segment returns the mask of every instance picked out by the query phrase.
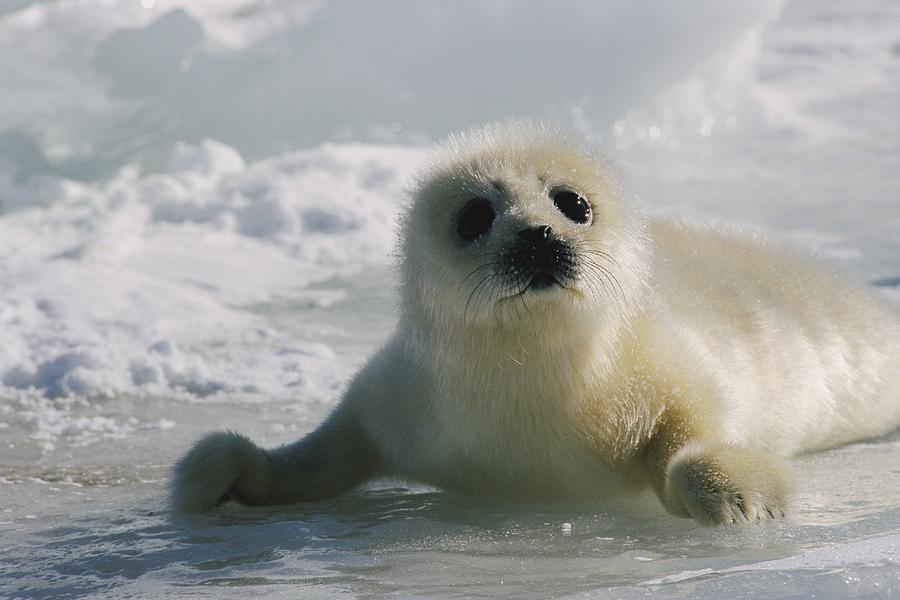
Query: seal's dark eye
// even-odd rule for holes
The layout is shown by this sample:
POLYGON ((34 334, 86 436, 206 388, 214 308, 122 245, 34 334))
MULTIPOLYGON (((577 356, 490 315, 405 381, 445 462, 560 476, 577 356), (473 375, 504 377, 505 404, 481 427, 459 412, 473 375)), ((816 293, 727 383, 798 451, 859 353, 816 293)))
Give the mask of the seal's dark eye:
POLYGON ((490 229, 495 218, 495 213, 489 201, 484 198, 475 198, 466 204, 459 214, 458 218, 457 229, 458 234, 463 240, 472 241, 484 234, 490 229))
POLYGON ((568 218, 573 221, 580 224, 587 224, 591 219, 592 210, 586 199, 579 194, 569 190, 559 190, 551 192, 552 199, 557 208, 568 218))

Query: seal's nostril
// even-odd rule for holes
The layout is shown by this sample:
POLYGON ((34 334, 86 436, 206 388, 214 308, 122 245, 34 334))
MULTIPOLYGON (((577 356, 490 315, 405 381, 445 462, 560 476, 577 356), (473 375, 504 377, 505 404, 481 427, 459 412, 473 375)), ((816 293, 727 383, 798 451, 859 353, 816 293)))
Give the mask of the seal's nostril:
POLYGON ((534 243, 546 242, 550 239, 552 232, 551 226, 542 225, 537 227, 527 228, 519 232, 518 235, 528 241, 534 243))

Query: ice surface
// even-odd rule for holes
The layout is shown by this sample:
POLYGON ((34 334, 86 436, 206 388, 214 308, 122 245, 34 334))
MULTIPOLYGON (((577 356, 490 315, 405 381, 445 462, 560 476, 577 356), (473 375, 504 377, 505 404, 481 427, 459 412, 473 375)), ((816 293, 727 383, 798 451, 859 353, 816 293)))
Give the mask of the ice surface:
POLYGON ((458 127, 506 117, 540 117, 565 123, 604 142, 648 212, 764 228, 831 259, 900 305, 900 10, 891 0, 752 2, 485 2, 349 3, 294 0, 13 1, 0 7, 0 597, 94 596, 431 597, 888 597, 900 595, 900 440, 892 437, 797 459, 794 511, 785 523, 708 530, 663 514, 651 497, 626 507, 498 505, 394 483, 379 484, 327 504, 257 511, 232 506, 197 521, 170 521, 163 502, 168 467, 201 432, 230 426, 269 446, 294 440, 324 418, 352 371, 388 336, 394 321, 392 257, 395 220, 409 175, 428 150, 423 143, 458 127))

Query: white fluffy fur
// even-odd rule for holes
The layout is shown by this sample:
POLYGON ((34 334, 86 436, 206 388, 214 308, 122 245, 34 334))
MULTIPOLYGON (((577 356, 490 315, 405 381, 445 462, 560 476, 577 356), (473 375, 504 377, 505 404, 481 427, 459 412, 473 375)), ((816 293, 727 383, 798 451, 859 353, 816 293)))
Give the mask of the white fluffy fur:
POLYGON ((243 438, 224 434, 204 440, 178 464, 172 499, 177 511, 207 510, 226 494, 249 503, 294 501, 338 493, 372 476, 400 476, 485 495, 599 499, 650 484, 670 512, 709 523, 780 516, 786 508, 788 485, 781 458, 887 432, 900 422, 900 320, 867 291, 763 239, 725 229, 642 220, 602 156, 584 142, 538 126, 517 124, 490 127, 447 141, 418 180, 401 227, 401 318, 395 335, 354 379, 335 413, 318 431, 296 445, 264 453, 243 438), (595 264, 569 286, 504 298, 511 291, 480 283, 495 257, 524 227, 548 225, 595 264), (460 244, 455 225, 460 208, 473 197, 488 197, 498 212, 491 231, 471 244, 460 244), (561 184, 577 189, 592 203, 592 224, 575 225, 556 209, 547 191, 561 184))

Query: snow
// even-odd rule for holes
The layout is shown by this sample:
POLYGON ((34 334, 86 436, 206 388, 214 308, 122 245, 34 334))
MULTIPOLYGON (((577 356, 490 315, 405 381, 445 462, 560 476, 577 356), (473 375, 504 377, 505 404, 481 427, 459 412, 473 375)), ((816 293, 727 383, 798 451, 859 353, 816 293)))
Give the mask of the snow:
POLYGON ((378 483, 331 503, 263 510, 229 507, 197 521, 172 521, 163 507, 168 468, 193 440, 210 429, 234 428, 270 446, 295 440, 326 416, 353 370, 384 341, 394 323, 392 259, 395 223, 410 176, 428 153, 428 144, 452 130, 501 118, 534 117, 560 122, 601 140, 650 214, 726 221, 766 230, 823 255, 900 305, 900 50, 900 10, 891 0, 747 2, 505 2, 342 3, 307 0, 11 0, 0 7, 0 596, 9 597, 216 595, 286 597, 785 597, 888 597, 900 593, 900 443, 896 436, 796 459, 795 507, 787 522, 711 530, 665 515, 649 496, 623 507, 497 505, 398 483, 378 483))
MULTIPOLYGON (((111 397, 117 394, 162 395, 183 391, 194 396, 221 394, 278 398, 321 394, 320 390, 291 386, 296 374, 287 363, 261 365, 253 358, 260 353, 304 353, 304 368, 313 369, 313 362, 331 362, 335 356, 326 345, 302 343, 277 331, 252 308, 281 297, 292 297, 315 283, 389 261, 401 183, 422 152, 415 148, 324 146, 246 165, 237 151, 216 142, 205 141, 198 146, 177 145, 166 173, 140 176, 131 168, 102 183, 66 182, 38 207, 8 213, 0 222, 0 273, 7 284, 2 296, 3 343, 0 347, 0 383, 7 396, 23 392, 53 398, 70 395, 111 397)), ((330 370, 326 363, 318 365, 318 374, 330 370)))

